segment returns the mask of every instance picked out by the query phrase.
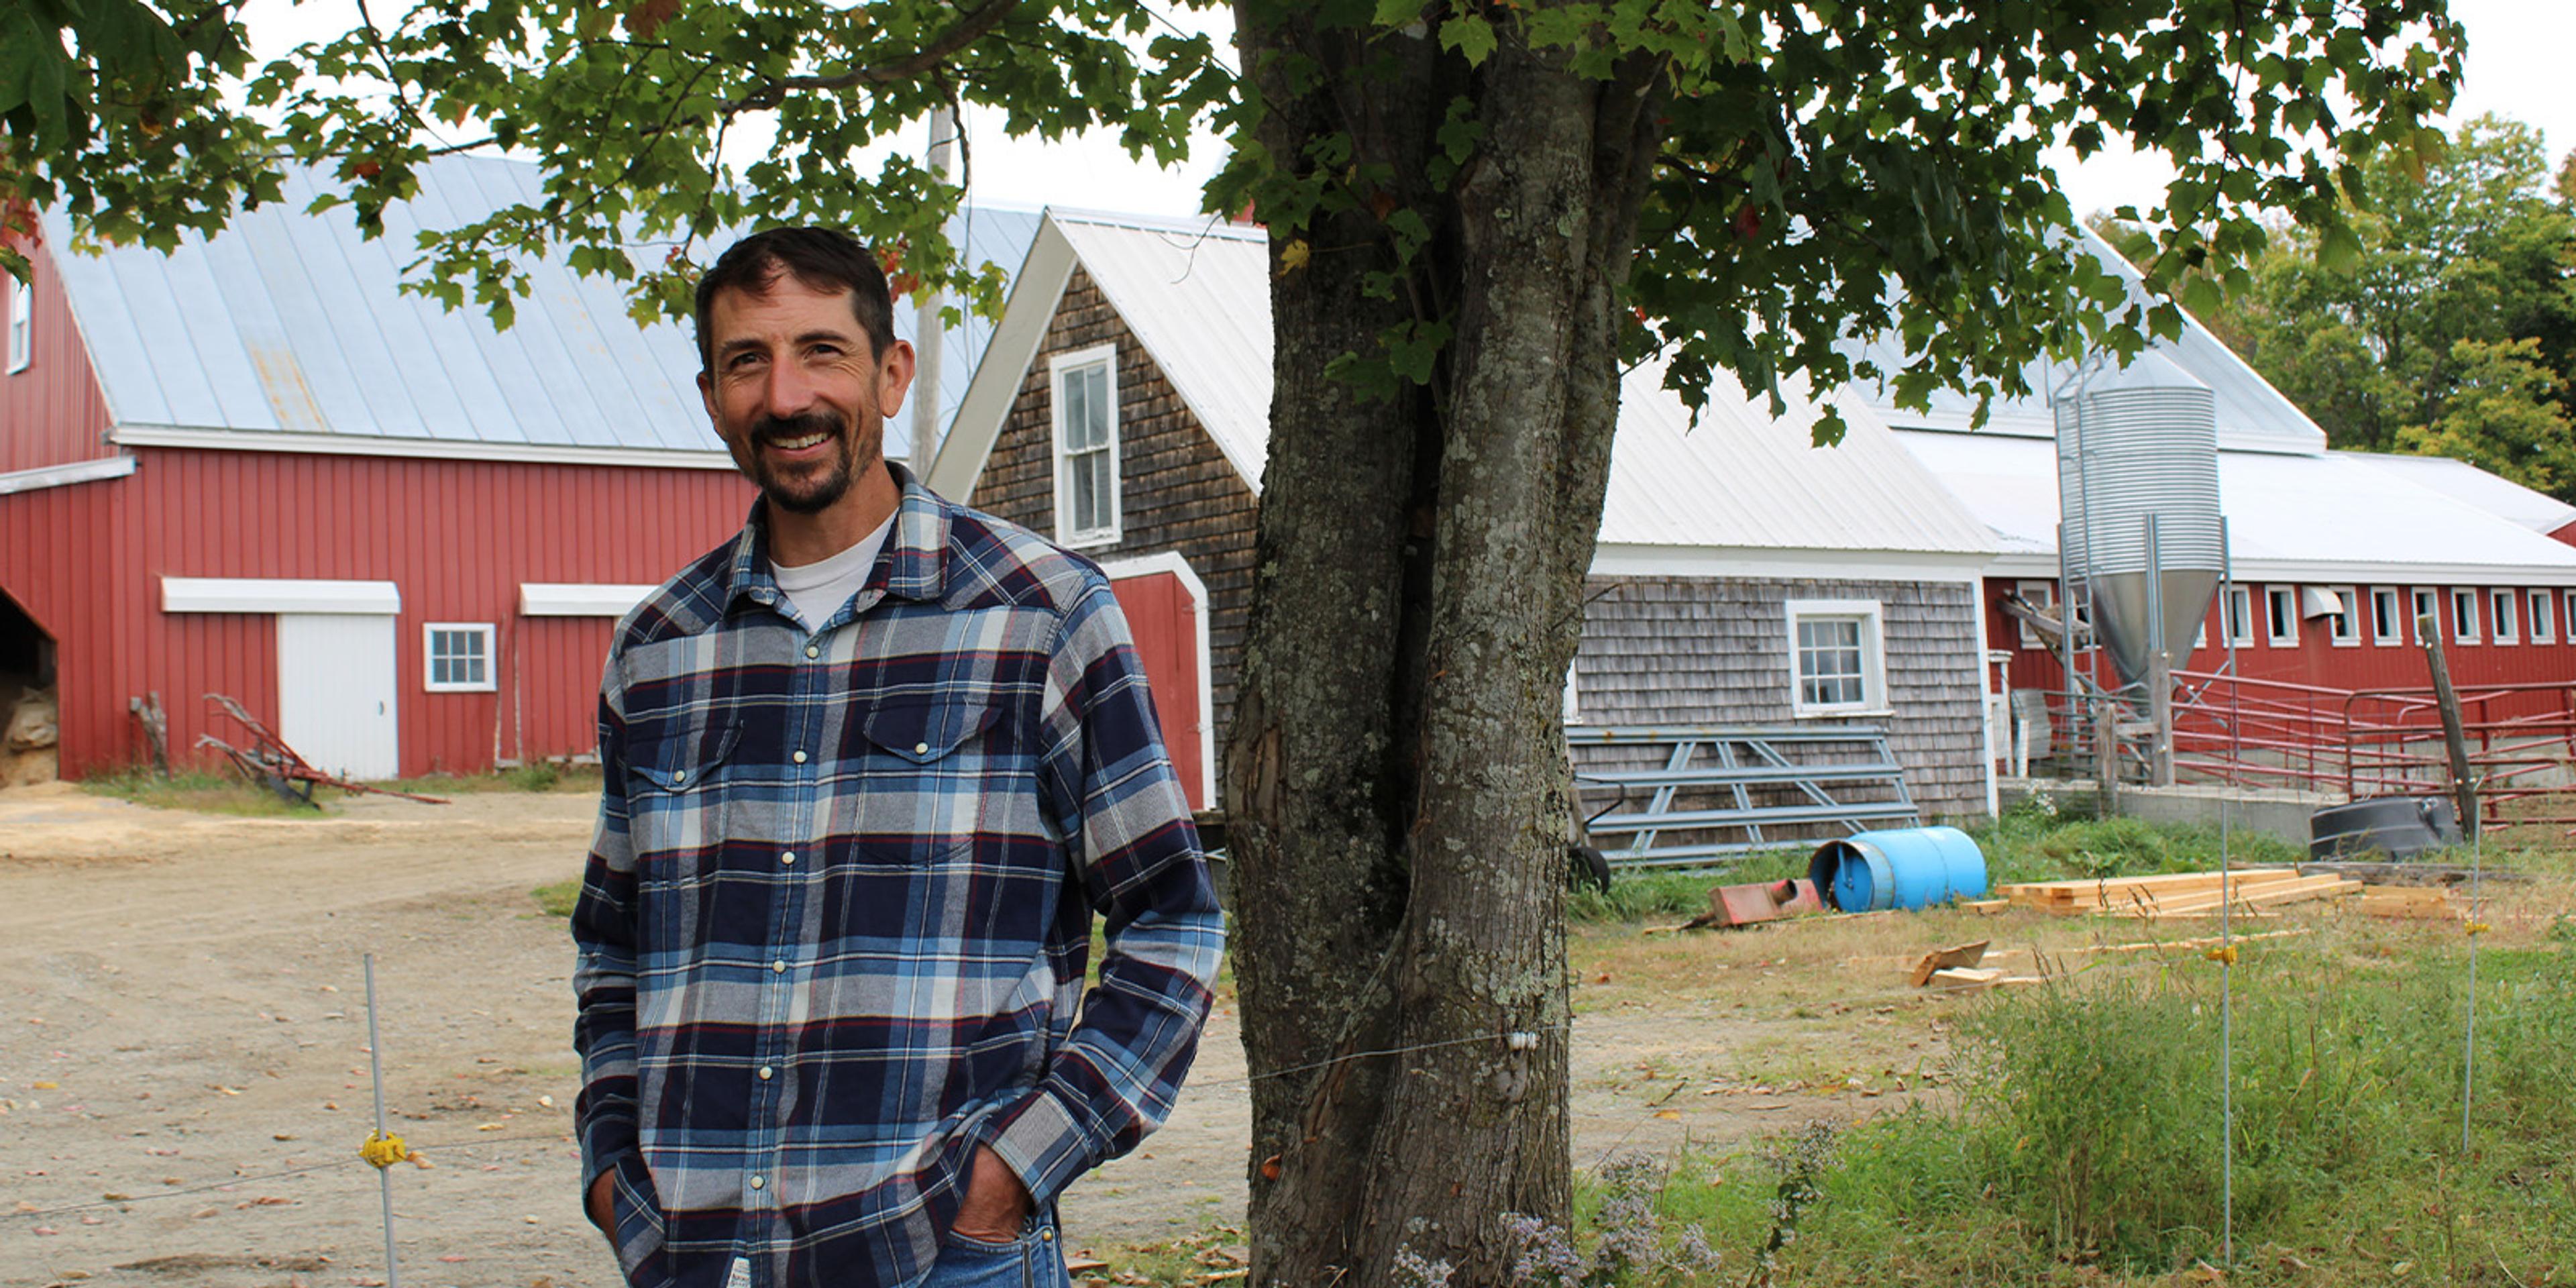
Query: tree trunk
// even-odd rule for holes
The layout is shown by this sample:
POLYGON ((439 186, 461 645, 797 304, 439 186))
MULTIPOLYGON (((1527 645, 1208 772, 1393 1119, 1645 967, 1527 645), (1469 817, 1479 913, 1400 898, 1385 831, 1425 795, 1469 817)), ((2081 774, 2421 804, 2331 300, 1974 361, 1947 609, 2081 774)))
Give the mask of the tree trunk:
POLYGON ((1651 151, 1658 89, 1646 66, 1607 82, 1572 75, 1562 54, 1504 44, 1473 71, 1428 39, 1394 36, 1405 72, 1360 96, 1343 70, 1388 54, 1244 4, 1237 35, 1266 110, 1258 136, 1276 157, 1304 156, 1317 138, 1350 136, 1353 175, 1378 175, 1393 201, 1430 214, 1435 235, 1392 300, 1369 297, 1368 275, 1390 270, 1381 201, 1272 236, 1276 249, 1301 236, 1316 250, 1273 284, 1276 382, 1251 623, 1227 770, 1238 917, 1236 956, 1253 1084, 1252 1281, 1260 1285, 1388 1284, 1399 1250, 1452 1265, 1459 1285, 1503 1283, 1510 1263, 1505 1214, 1569 1219, 1566 965, 1562 933, 1568 827, 1560 692, 1581 629, 1581 588, 1599 522, 1617 394, 1617 303, 1651 151), (1453 320, 1455 336, 1431 385, 1371 403, 1320 372, 1340 352, 1372 357, 1385 327, 1429 315, 1453 320), (1422 179, 1453 95, 1471 95, 1484 132, 1478 159, 1444 192, 1422 179), (1314 58, 1328 70, 1308 83, 1276 72, 1282 50, 1314 58))

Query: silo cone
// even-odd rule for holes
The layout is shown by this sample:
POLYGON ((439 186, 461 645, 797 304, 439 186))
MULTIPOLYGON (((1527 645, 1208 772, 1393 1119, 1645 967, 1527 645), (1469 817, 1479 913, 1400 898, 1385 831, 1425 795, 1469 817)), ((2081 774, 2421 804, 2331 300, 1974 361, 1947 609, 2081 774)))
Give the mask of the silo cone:
POLYGON ((1977 842, 1956 828, 1936 826, 1863 832, 1821 845, 1811 859, 1809 878, 1828 904, 1844 912, 1915 909, 1946 901, 1983 897, 1987 888, 1986 862, 1977 842))

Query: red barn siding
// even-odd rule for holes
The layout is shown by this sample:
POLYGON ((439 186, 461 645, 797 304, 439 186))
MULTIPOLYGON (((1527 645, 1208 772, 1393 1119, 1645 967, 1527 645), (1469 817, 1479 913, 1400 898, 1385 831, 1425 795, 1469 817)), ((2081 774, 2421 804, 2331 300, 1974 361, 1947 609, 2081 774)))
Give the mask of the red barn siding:
POLYGON ((1111 586, 1127 619, 1140 665, 1145 671, 1166 749, 1192 810, 1205 810, 1209 800, 1199 699, 1201 695, 1199 609, 1180 577, 1167 571, 1117 578, 1111 586))
POLYGON ((515 717, 510 733, 516 759, 528 761, 596 752, 597 696, 604 661, 615 626, 615 618, 524 618, 512 647, 510 673, 518 682, 509 696, 515 717))
MULTIPOLYGON (((2398 589, 2402 606, 2411 606, 2411 586, 2315 583, 2354 592, 2358 642, 2337 647, 2324 619, 2301 620, 2296 644, 2273 645, 2264 630, 2265 591, 2275 585, 2297 586, 2307 584, 2248 582, 2256 639, 2235 649, 2235 673, 2251 680, 2268 680, 2352 691, 2425 688, 2431 680, 2423 651, 2410 642, 2381 644, 2375 638, 2370 617, 2371 593, 2378 588, 2398 589)), ((2576 682, 2576 643, 2569 642, 2566 589, 2547 587, 2555 612, 2551 643, 2531 643, 2528 622, 2519 623, 2517 644, 2495 644, 2486 617, 2491 586, 2476 586, 2482 614, 2478 643, 2458 643, 2449 585, 2421 587, 2437 592, 2448 664, 2455 682, 2463 686, 2505 684, 2576 682)), ((2014 649, 2010 680, 2015 688, 2059 689, 2064 675, 2055 655, 2020 645, 2019 624, 1997 606, 2015 579, 1988 579, 1989 638, 1997 648, 2014 649)), ((2220 603, 2214 598, 2204 625, 2204 644, 2181 669, 2216 673, 2227 665, 2220 603)), ((2514 587, 2524 614, 2533 587, 2514 587)))
POLYGON ((171 749, 184 757, 202 731, 233 740, 240 731, 206 711, 203 693, 226 692, 265 720, 277 711, 274 617, 264 614, 163 613, 162 577, 278 578, 392 581, 403 598, 396 628, 401 773, 480 770, 500 760, 591 751, 596 685, 613 619, 520 619, 519 584, 527 582, 655 584, 738 529, 752 493, 732 472, 146 448, 133 477, 0 497, 0 583, 58 642, 63 685, 63 769, 68 777, 129 763, 141 753, 125 710, 129 696, 158 689, 169 711, 171 749), (433 622, 492 623, 495 692, 426 693, 424 625, 433 622))
POLYGON ((111 417, 74 323, 65 292, 46 248, 38 246, 30 259, 35 273, 30 364, 24 371, 0 374, 0 474, 113 456, 116 449, 105 440, 111 417))
POLYGON ((111 520, 114 499, 134 483, 127 477, 0 496, 0 588, 55 644, 59 697, 64 715, 60 754, 64 766, 120 764, 123 756, 109 753, 106 741, 117 732, 108 719, 87 719, 74 728, 71 712, 106 712, 112 703, 115 723, 126 721, 124 696, 118 691, 114 655, 107 647, 123 589, 119 538, 111 520))

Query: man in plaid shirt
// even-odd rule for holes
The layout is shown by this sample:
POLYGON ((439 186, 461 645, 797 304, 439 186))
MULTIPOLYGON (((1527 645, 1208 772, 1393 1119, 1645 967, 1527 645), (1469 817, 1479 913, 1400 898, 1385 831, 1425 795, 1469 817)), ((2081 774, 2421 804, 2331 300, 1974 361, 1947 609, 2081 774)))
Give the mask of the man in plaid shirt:
POLYGON ((781 228, 749 237, 722 256, 698 287, 699 384, 715 428, 762 494, 742 532, 659 588, 620 624, 602 686, 602 813, 574 921, 585 1199, 632 1284, 713 1287, 1065 1284, 1053 1202, 1075 1175, 1129 1149, 1167 1116, 1194 1053, 1222 944, 1221 916, 1123 619, 1101 570, 1022 529, 942 500, 881 456, 882 420, 898 412, 912 376, 912 350, 893 338, 887 286, 872 254, 838 231, 781 228), (1094 912, 1107 933, 1097 988, 1082 994, 1094 912))

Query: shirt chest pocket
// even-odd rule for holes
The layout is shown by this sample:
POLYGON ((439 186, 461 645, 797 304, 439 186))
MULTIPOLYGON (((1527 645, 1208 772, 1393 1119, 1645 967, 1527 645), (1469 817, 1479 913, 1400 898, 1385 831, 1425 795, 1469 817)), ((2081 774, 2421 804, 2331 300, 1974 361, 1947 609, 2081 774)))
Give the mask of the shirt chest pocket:
POLYGON ((726 724, 674 731, 658 738, 636 741, 628 752, 628 798, 636 852, 648 869, 646 879, 672 877, 684 871, 714 866, 716 853, 728 837, 727 816, 731 798, 728 777, 741 735, 740 725, 726 724))
POLYGON ((999 759, 994 728, 999 709, 987 703, 928 700, 883 702, 870 709, 860 722, 859 776, 837 803, 835 829, 849 841, 854 859, 869 864, 922 865, 959 857, 971 849, 985 825, 999 759))

